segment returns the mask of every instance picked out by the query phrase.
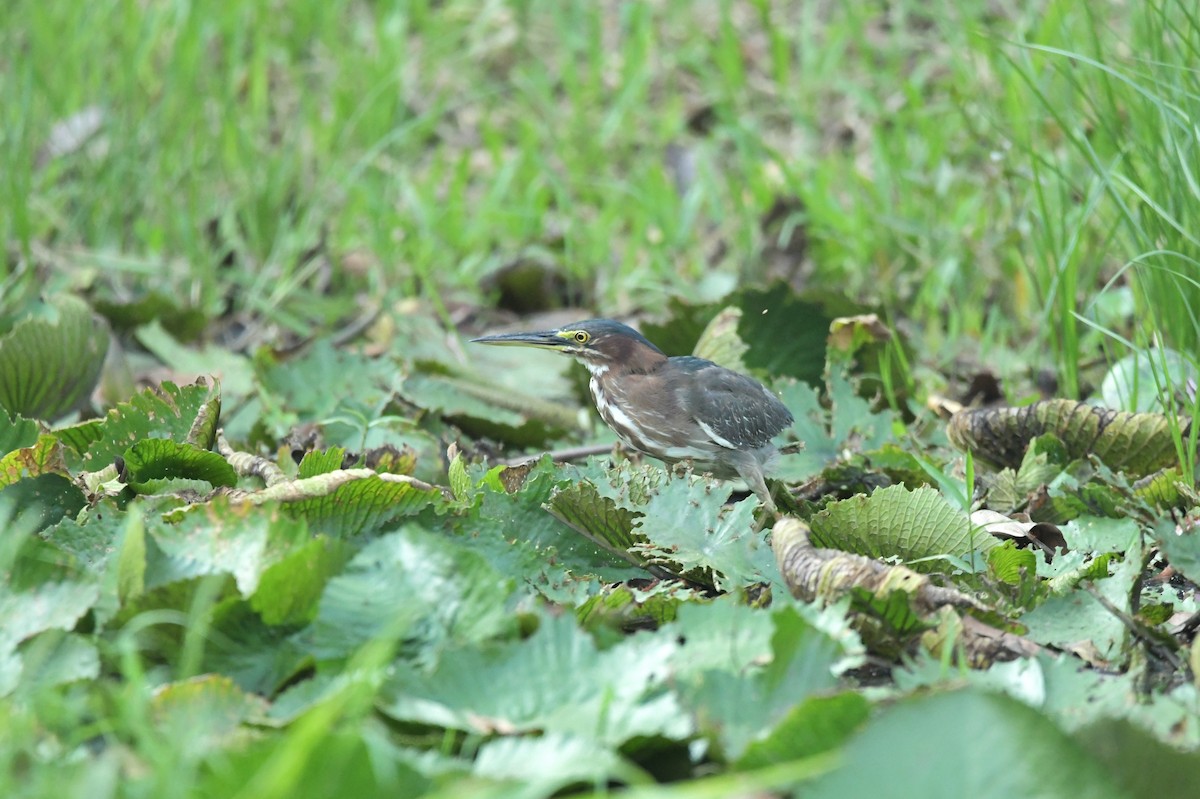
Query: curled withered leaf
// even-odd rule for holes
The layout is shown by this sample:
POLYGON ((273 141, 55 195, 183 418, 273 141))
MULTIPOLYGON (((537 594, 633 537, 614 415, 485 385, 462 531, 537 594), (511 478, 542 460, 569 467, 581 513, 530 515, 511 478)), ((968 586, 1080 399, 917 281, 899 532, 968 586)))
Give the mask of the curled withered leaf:
POLYGON ((929 578, 900 565, 889 566, 877 560, 832 549, 815 548, 810 542, 808 525, 790 516, 778 522, 772 530, 772 546, 785 581, 793 595, 807 602, 820 598, 830 602, 855 589, 864 589, 881 598, 894 590, 904 591, 914 600, 914 609, 923 614, 930 613, 944 605, 986 610, 985 606, 976 599, 954 589, 934 585, 929 578))
POLYGON ((950 440, 959 449, 971 451, 976 457, 1002 467, 1019 468, 1030 441, 1050 433, 1061 441, 1069 457, 1080 459, 1092 453, 1111 468, 1137 475, 1145 475, 1172 465, 1176 462, 1173 428, 1186 438, 1191 423, 1187 420, 1170 418, 1162 414, 1118 411, 1067 399, 1051 399, 1020 407, 987 408, 963 411, 951 417, 947 432, 950 440))
POLYGON ((851 623, 869 647, 880 654, 893 655, 914 645, 918 641, 936 655, 944 646, 960 647, 966 663, 975 668, 984 668, 996 661, 1028 656, 1040 650, 1036 644, 957 611, 961 610, 987 612, 988 608, 975 598, 957 590, 932 584, 928 577, 901 566, 890 566, 872 559, 835 550, 816 548, 810 543, 808 525, 790 516, 777 522, 772 532, 772 547, 788 588, 797 599, 833 601, 847 594, 853 594, 851 623), (861 601, 865 591, 869 601, 861 601))
POLYGON ((980 509, 972 513, 970 517, 972 522, 980 526, 997 538, 1036 542, 1051 552, 1056 548, 1068 551, 1066 540, 1060 528, 1053 524, 1044 522, 1034 522, 1025 514, 1016 514, 1009 516, 987 509, 980 509))
POLYGON ((868 343, 882 343, 892 339, 892 330, 875 314, 862 314, 853 316, 835 318, 830 325, 828 341, 829 350, 848 357, 853 355, 859 348, 868 343))

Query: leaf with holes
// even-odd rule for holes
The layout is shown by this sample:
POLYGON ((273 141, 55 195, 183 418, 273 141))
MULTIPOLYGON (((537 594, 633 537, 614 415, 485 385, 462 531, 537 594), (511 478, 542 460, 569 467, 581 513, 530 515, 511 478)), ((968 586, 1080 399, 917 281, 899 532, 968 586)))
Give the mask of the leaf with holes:
POLYGON ((160 387, 148 389, 110 410, 104 418, 61 429, 55 432, 66 448, 67 461, 73 470, 96 471, 111 463, 137 441, 150 438, 159 438, 191 443, 205 450, 212 444, 205 436, 215 412, 219 409, 220 385, 210 385, 202 379, 191 385, 181 387, 166 381, 160 387))

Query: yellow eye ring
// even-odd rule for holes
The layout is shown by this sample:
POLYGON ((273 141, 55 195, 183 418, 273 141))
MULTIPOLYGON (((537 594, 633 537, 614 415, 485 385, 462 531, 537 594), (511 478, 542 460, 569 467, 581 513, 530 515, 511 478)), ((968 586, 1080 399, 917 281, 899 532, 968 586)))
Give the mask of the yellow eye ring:
POLYGON ((585 331, 579 330, 581 331, 577 331, 573 334, 573 338, 578 344, 583 344, 587 343, 591 336, 585 331))

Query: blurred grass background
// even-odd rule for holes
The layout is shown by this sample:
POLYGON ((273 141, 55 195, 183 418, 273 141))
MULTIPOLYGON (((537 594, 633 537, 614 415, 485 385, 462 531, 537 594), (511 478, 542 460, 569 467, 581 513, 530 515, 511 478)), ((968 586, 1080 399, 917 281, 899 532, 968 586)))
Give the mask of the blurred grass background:
POLYGON ((1056 371, 1066 395, 1080 391, 1079 363, 1102 350, 1145 346, 1157 336, 1190 352, 1196 342, 1198 149, 1200 23, 1186 2, 946 0, 846 4, 823 2, 394 2, 295 0, 287 2, 10 1, 0 31, 0 149, 3 312, 12 317, 33 293, 68 289, 123 303, 156 289, 215 321, 238 313, 297 336, 326 329, 360 312, 365 302, 417 297, 449 322, 457 305, 496 302, 496 276, 516 264, 534 263, 561 279, 560 296, 607 314, 662 310, 669 298, 712 300, 739 283, 784 279, 796 287, 832 290, 883 309, 935 364, 966 356, 1056 371))

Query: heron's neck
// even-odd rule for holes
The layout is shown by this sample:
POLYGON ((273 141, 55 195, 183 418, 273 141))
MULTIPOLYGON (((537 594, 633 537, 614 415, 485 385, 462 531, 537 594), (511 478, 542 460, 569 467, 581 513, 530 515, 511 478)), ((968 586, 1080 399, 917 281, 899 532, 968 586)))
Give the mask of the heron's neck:
POLYGON ((631 374, 647 374, 654 371, 667 362, 667 356, 655 350, 642 349, 628 353, 615 361, 599 362, 583 361, 593 379, 612 378, 622 375, 631 374))

